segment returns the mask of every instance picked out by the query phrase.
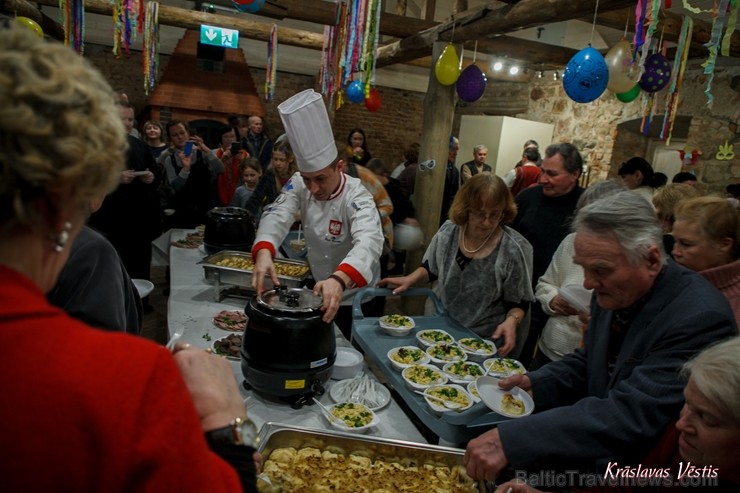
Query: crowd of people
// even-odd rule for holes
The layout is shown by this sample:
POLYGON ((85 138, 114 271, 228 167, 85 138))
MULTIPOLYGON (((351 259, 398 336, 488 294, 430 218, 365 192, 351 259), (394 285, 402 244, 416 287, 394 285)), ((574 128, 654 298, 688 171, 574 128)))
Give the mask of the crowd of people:
MULTIPOLYGON (((399 166, 371 157, 365 131, 354 127, 345 142, 336 140, 322 96, 308 88, 277 106, 286 133, 273 141, 264 131, 261 116, 239 117, 224 126, 218 148, 212 149, 181 120, 145 122, 141 138, 133 137, 133 110, 87 62, 62 45, 45 43, 24 30, 0 30, 0 62, 11 69, 0 78, 0 202, 0 270, 3 388, 9 395, 25 397, 0 410, 0 442, 13 453, 0 468, 9 491, 58 489, 122 491, 255 491, 254 477, 260 461, 230 364, 182 343, 167 351, 143 339, 115 332, 139 333, 142 308, 129 277, 149 277, 150 240, 166 227, 196 227, 213 207, 229 205, 248 209, 259 223, 253 247, 253 290, 262 293, 266 276, 279 285, 273 261, 291 229, 302 227, 315 295, 321 295, 324 322, 333 322, 351 339, 353 298, 363 286, 388 286, 395 294, 428 282, 454 320, 497 345, 500 355, 519 359, 530 372, 501 379, 504 391, 516 386, 532 394, 535 414, 503 422, 465 444, 464 466, 471 478, 492 481, 522 475, 530 480, 507 482, 500 491, 555 487, 536 473, 544 471, 597 473, 641 464, 674 472, 682 459, 711 472, 705 478, 731 490, 740 484, 734 450, 740 438, 740 349, 737 335, 740 312, 740 214, 734 201, 700 193, 696 179, 661 185, 645 158, 635 157, 622 164, 616 179, 581 187, 584 158, 572 143, 556 143, 540 151, 536 141, 526 141, 516 168, 502 180, 486 162, 487 146, 475 145, 472 160, 458 168, 459 139, 450 135, 440 207, 439 229, 428 241, 420 265, 406 265, 400 276, 390 274, 395 245, 395 225, 415 225, 415 173, 430 171, 419 165, 419 144, 410 144, 399 166), (574 285, 586 294, 578 307, 563 294, 574 285), (52 456, 40 468, 39 449, 52 456)), ((382 304, 370 298, 361 304, 367 316, 382 315, 382 304)))

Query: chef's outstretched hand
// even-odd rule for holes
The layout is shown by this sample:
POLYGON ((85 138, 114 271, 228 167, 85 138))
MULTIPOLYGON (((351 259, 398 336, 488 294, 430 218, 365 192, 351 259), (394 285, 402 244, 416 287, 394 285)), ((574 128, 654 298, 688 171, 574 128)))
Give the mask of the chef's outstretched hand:
POLYGON ((280 285, 275 268, 271 252, 265 248, 258 251, 254 260, 254 264, 252 280, 252 286, 259 296, 264 290, 264 279, 266 275, 269 275, 274 286, 278 286, 280 285))
POLYGON ((325 280, 321 281, 315 284, 313 291, 315 295, 320 296, 323 298, 321 309, 324 313, 322 320, 326 323, 331 323, 334 319, 341 303, 343 293, 346 287, 347 281, 345 280, 344 284, 340 283, 336 278, 331 277, 325 280))

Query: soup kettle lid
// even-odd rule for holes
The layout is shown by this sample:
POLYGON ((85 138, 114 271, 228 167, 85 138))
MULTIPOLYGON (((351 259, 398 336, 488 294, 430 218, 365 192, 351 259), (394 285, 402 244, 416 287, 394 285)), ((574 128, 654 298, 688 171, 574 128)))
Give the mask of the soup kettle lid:
POLYGON ((280 286, 264 292, 256 298, 258 304, 275 311, 292 312, 314 312, 319 309, 323 301, 321 297, 316 295, 310 290, 303 288, 289 288, 286 286, 280 286))

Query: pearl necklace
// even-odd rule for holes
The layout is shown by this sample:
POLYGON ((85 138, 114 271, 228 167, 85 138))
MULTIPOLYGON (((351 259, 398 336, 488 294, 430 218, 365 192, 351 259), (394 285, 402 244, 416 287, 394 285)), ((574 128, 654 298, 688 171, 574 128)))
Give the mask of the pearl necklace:
POLYGON ((493 229, 480 245, 478 248, 472 250, 468 249, 465 243, 465 234, 467 226, 463 226, 461 231, 460 246, 464 252, 470 254, 474 254, 481 250, 488 242, 493 234, 497 229, 493 229))

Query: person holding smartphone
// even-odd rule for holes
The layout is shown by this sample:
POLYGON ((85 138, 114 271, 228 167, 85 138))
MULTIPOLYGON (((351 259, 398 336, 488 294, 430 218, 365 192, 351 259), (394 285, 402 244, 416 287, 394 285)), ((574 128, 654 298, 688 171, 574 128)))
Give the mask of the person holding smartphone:
POLYGON ((220 206, 227 206, 231 203, 236 189, 242 184, 240 166, 244 159, 250 155, 243 149, 238 128, 234 126, 227 126, 223 128, 221 135, 221 144, 220 148, 216 150, 216 155, 223 163, 225 168, 224 172, 218 175, 216 188, 218 201, 220 206))
POLYGON ((165 127, 172 147, 160 155, 158 161, 166 171, 165 187, 162 191, 162 201, 165 206, 175 209, 171 226, 181 228, 192 228, 204 222, 206 212, 216 205, 214 190, 212 184, 216 182, 216 177, 224 171, 224 164, 212 150, 208 148, 201 137, 192 134, 186 122, 179 120, 172 120, 165 127))

